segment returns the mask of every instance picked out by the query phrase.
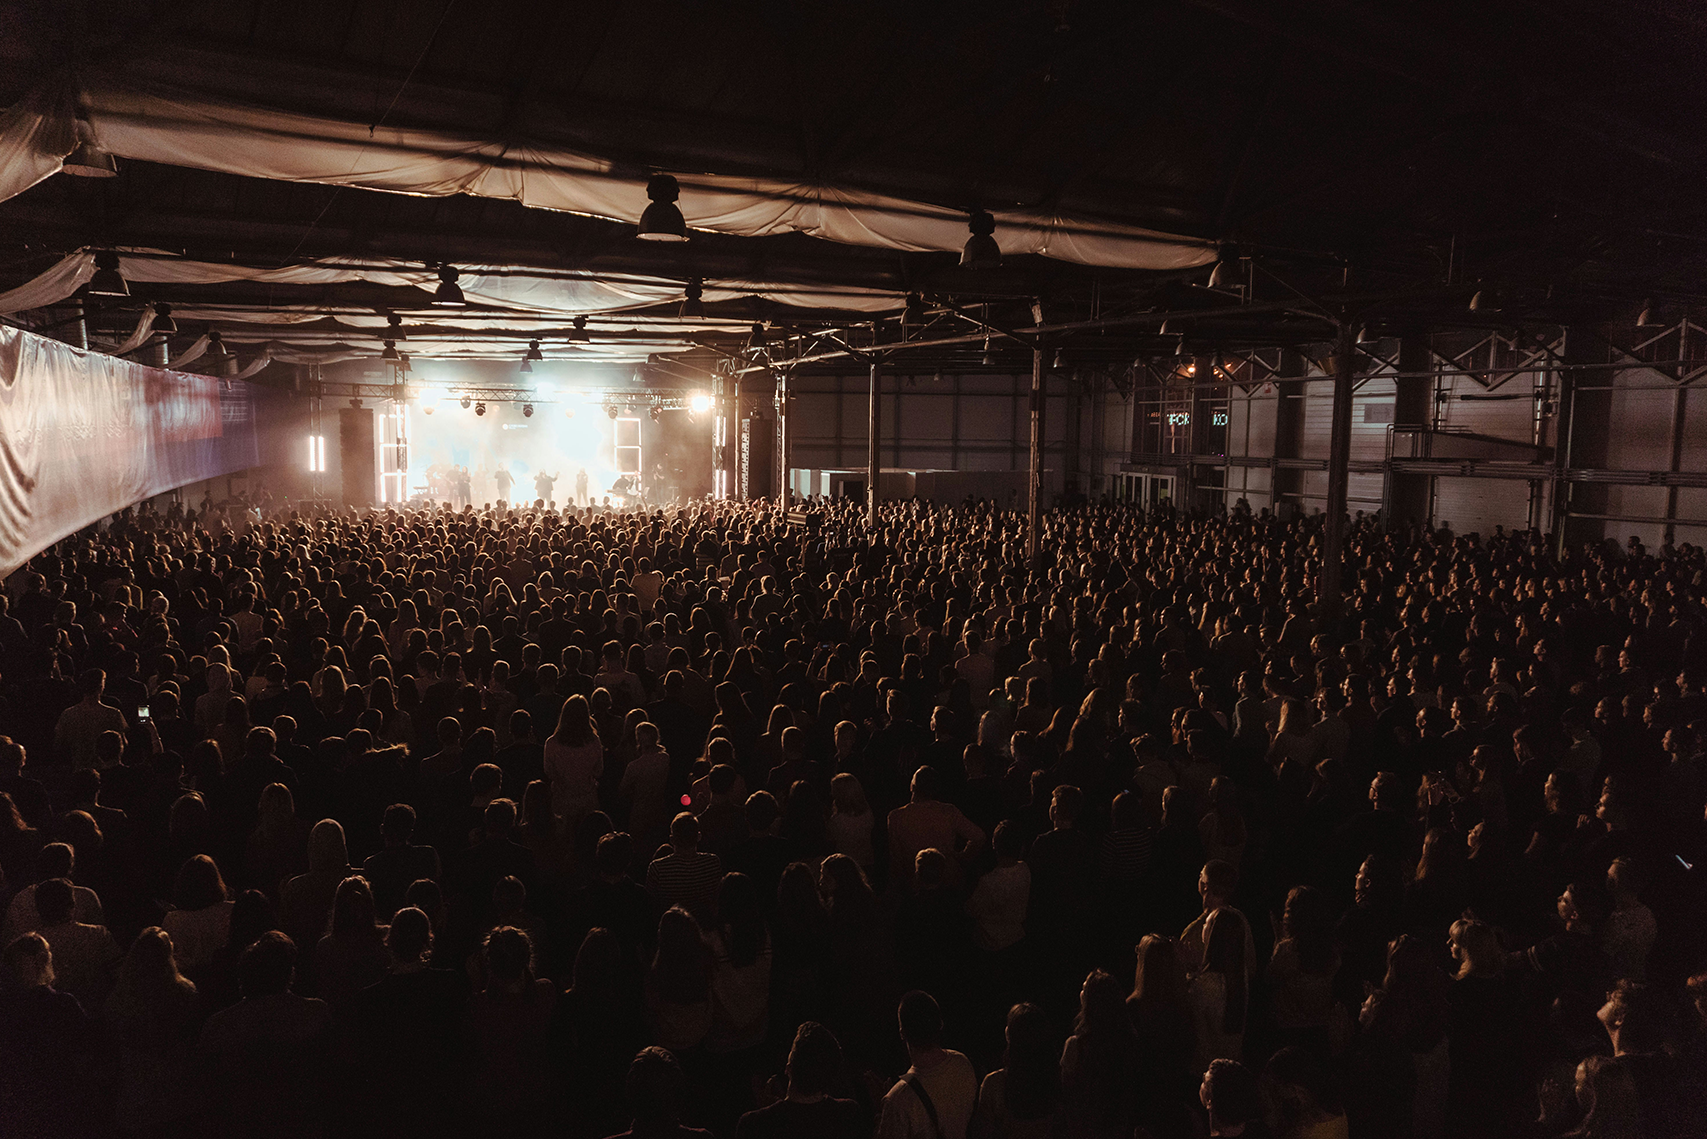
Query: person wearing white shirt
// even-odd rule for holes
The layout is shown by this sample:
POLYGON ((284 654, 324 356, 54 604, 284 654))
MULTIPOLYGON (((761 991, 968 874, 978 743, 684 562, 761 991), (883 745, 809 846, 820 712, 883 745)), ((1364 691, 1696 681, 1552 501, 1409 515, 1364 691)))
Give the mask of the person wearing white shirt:
POLYGON ((971 1063, 963 1053, 942 1048, 943 1020, 940 1007, 928 993, 915 990, 902 997, 898 1012, 900 1034, 907 1050, 911 1065, 883 1099, 877 1135, 878 1139, 965 1139, 976 1101, 978 1082, 971 1063))
POLYGON ((998 953, 1018 943, 1024 936, 1032 877, 1030 869, 1019 857, 1023 844, 1023 835, 1009 823, 1004 821, 996 826, 992 839, 998 865, 981 878, 965 906, 965 912, 973 921, 972 938, 981 950, 998 953))

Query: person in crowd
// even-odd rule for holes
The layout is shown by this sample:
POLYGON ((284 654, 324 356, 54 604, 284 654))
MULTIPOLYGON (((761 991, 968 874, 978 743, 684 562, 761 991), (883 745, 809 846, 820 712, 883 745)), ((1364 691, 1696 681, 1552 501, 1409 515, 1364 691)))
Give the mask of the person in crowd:
POLYGON ((883 1098, 877 1132, 880 1139, 965 1139, 974 1110, 978 1086, 973 1067, 965 1054, 943 1047, 944 1023, 940 1006, 930 994, 915 989, 901 997, 897 1014, 901 1038, 911 1065, 883 1098))

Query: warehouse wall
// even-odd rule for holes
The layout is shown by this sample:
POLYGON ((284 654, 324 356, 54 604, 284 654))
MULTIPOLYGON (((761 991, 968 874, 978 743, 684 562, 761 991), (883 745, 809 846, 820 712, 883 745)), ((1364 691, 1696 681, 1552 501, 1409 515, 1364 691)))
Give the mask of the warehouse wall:
MULTIPOLYGON (((880 413, 881 463, 888 468, 982 471, 1025 470, 1029 463, 1031 375, 943 375, 885 374, 880 413)), ((1080 491, 1094 496, 1106 492, 1130 448, 1131 406, 1104 378, 1051 372, 1047 380, 1044 443, 1045 493, 1053 498, 1072 481, 1080 491)), ((791 466, 800 469, 860 469, 866 462, 869 381, 864 372, 840 376, 797 376, 791 380, 791 466)))

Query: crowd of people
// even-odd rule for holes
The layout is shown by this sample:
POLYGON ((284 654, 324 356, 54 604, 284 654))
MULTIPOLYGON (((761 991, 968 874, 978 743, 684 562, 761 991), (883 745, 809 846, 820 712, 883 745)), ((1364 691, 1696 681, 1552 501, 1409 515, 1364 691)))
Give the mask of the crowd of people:
POLYGON ((1707 556, 1697 547, 1552 549, 1540 534, 1476 536, 1353 524, 1342 598, 1319 593, 1321 518, 1193 517, 1102 503, 1045 513, 1038 558, 1027 558, 1024 515, 973 502, 953 508, 887 503, 874 528, 849 504, 696 503, 664 511, 446 509, 200 518, 120 515, 37 556, 0 598, 0 1132, 13 1135, 851 1137, 888 1139, 1674 1137, 1707 1134, 1707 556))

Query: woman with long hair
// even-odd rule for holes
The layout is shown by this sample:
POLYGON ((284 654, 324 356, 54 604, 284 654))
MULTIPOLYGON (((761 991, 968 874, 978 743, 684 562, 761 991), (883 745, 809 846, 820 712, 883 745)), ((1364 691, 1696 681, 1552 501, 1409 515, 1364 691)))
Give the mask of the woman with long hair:
POLYGON ((195 984, 183 976, 175 959, 173 940, 163 928, 151 926, 140 933, 121 964, 115 986, 104 1005, 108 1028, 118 1046, 119 1074, 113 1102, 114 1122, 120 1130, 155 1134, 198 1113, 201 1105, 199 1072, 196 1063, 196 1042, 203 1014, 195 984))
POLYGON ((544 744, 544 772, 551 786, 553 812, 564 832, 572 832, 579 820, 597 808, 599 781, 604 765, 604 749, 587 699, 577 693, 564 701, 555 730, 544 744))
POLYGON ((844 771, 832 777, 830 784, 832 812, 827 823, 827 832, 830 843, 836 853, 847 855, 869 874, 875 868, 875 852, 873 838, 874 818, 858 776, 844 771))
POLYGON ((314 957, 314 971, 318 995, 336 1010, 345 1009, 361 989, 382 979, 391 965, 385 942, 386 928, 378 922, 372 891, 367 880, 354 874, 340 882, 335 893, 328 930, 317 942, 314 957))
POLYGON ((1193 1013, 1197 1071, 1204 1070, 1214 1058, 1238 1060, 1242 1054, 1248 1003, 1247 964, 1245 956, 1247 934, 1243 917, 1231 907, 1222 907, 1209 915, 1204 926, 1204 958, 1189 981, 1188 993, 1193 1013))
POLYGON ((259 799, 256 825, 247 839, 243 868, 243 879, 247 886, 261 890, 275 900, 287 879, 306 870, 306 847, 310 825, 296 814, 294 797, 288 786, 274 782, 263 788, 259 799))
POLYGON ((759 895, 753 880, 744 874, 731 872, 724 875, 719 888, 717 924, 707 932, 715 963, 712 980, 712 1026, 707 1039, 708 1049, 716 1054, 749 1050, 763 1042, 766 1032, 772 961, 772 946, 759 895))
POLYGON ((173 895, 174 908, 163 917, 162 926, 171 939, 178 967, 195 977, 211 965, 215 956, 228 939, 232 906, 230 895, 218 866, 212 858, 204 854, 198 854, 186 860, 177 874, 173 895))
POLYGON ((679 1055, 702 1046, 712 1026, 712 995, 713 953, 699 924, 685 908, 673 906, 660 917, 655 955, 646 976, 644 990, 647 1019, 655 1042, 679 1055))
POLYGON ((1140 1121, 1163 1134, 1178 1133, 1184 1120, 1181 1105, 1186 1103, 1200 1072, 1192 1067, 1195 1055, 1193 1010, 1188 994, 1186 973, 1180 963, 1175 943, 1168 937, 1148 933, 1136 946, 1133 990, 1126 998, 1127 1012, 1137 1038, 1137 1064, 1135 1076, 1139 1085, 1140 1121))
POLYGON ((1139 1045, 1126 1010, 1124 987, 1109 974, 1099 969, 1089 973, 1081 989, 1080 1008, 1071 1037, 1067 1041, 1060 1059, 1061 1081, 1066 1108, 1066 1134, 1123 1139, 1132 1135, 1137 1116, 1136 1082, 1139 1045))
POLYGON ((1060 1061, 1047 1015, 1037 1005, 1022 1003, 1011 1006, 1006 1021, 1003 1066, 989 1073, 982 1081, 968 1135, 973 1139, 1050 1139, 1058 1133, 1063 1115, 1060 1061))

